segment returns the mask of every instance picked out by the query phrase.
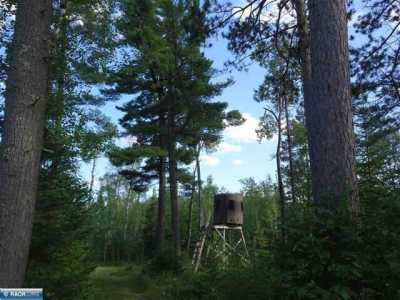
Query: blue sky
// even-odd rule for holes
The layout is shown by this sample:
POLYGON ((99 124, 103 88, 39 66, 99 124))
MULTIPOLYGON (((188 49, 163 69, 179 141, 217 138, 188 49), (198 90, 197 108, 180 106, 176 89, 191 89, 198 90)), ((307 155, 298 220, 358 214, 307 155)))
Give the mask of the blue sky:
MULTIPOLYGON (((254 90, 263 82, 265 71, 255 64, 250 67, 248 71, 235 71, 230 74, 236 83, 226 89, 218 100, 226 101, 229 105, 229 109, 238 109, 244 116, 247 120, 242 126, 238 127, 228 128, 224 133, 224 140, 221 145, 219 150, 214 153, 203 155, 203 163, 202 165, 204 178, 211 175, 219 186, 225 187, 228 191, 237 192, 241 188, 239 180, 248 177, 252 177, 258 180, 264 180, 268 175, 275 179, 275 162, 272 155, 275 153, 276 144, 276 140, 266 141, 259 143, 255 131, 257 129, 259 120, 263 113, 263 106, 253 100, 253 96, 254 90)), ((230 58, 230 54, 225 40, 221 38, 217 40, 213 39, 213 47, 206 49, 206 56, 213 60, 216 68, 222 68, 223 62, 230 58)))

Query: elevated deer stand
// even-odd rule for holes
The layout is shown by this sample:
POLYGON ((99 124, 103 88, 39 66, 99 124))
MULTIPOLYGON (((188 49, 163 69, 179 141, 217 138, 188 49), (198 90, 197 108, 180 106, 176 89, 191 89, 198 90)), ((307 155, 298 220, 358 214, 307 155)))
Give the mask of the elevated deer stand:
POLYGON ((214 200, 214 220, 213 225, 205 226, 201 232, 195 247, 192 263, 194 267, 194 271, 197 272, 201 263, 207 261, 211 256, 215 260, 220 258, 224 265, 230 258, 237 257, 244 263, 249 263, 249 256, 242 227, 243 219, 243 202, 241 194, 217 194, 214 200))

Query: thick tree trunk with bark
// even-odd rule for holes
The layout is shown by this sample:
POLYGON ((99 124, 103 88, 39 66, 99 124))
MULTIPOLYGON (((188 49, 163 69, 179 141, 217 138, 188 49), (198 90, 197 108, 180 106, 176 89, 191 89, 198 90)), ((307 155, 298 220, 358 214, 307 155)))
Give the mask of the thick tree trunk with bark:
POLYGON ((41 153, 43 144, 43 133, 45 121, 45 113, 48 94, 48 72, 50 27, 52 8, 52 2, 48 0, 20 0, 18 3, 14 38, 10 54, 10 67, 8 76, 5 103, 5 122, 0 155, 0 287, 22 287, 28 258, 36 196, 37 192, 41 153))
POLYGON ((354 139, 352 121, 349 60, 347 27, 346 0, 312 0, 309 2, 310 20, 311 80, 309 94, 305 94, 306 110, 306 117, 310 148, 310 157, 312 176, 313 200, 319 205, 331 207, 338 207, 340 202, 345 199, 348 203, 351 211, 357 215, 359 211, 359 203, 355 168, 354 139))

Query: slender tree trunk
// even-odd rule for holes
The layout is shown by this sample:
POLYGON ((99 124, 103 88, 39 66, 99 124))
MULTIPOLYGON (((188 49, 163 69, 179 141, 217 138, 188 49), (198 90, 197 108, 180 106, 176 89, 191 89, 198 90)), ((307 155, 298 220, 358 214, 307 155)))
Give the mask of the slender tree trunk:
POLYGON ((196 187, 196 172, 197 168, 195 167, 193 178, 192 188, 189 202, 188 211, 188 215, 187 234, 187 245, 186 243, 187 252, 191 251, 190 250, 191 239, 192 233, 192 217, 193 203, 196 187))
MULTIPOLYGON (((299 44, 302 72, 303 95, 304 99, 305 120, 305 124, 306 128, 314 126, 311 121, 311 117, 312 113, 314 113, 312 105, 311 96, 311 88, 310 90, 311 82, 311 58, 310 47, 309 26, 306 11, 306 6, 304 0, 291 0, 295 8, 297 20, 297 24, 299 35, 299 44)), ((307 189, 308 192, 307 197, 308 201, 312 200, 311 190, 307 189)), ((311 141, 309 136, 307 133, 308 143, 308 153, 310 153, 310 147, 311 141)), ((311 180, 311 184, 308 185, 312 188, 312 173, 311 177, 306 179, 307 181, 311 180)), ((308 154, 308 163, 310 166, 310 158, 308 154)))
POLYGON ((312 182, 310 169, 310 165, 309 152, 307 152, 306 159, 306 168, 304 171, 307 177, 306 176, 307 188, 307 201, 310 202, 312 201, 312 182))
POLYGON ((93 192, 93 191, 95 176, 95 172, 97 159, 98 158, 94 157, 92 163, 91 174, 90 185, 90 189, 89 189, 91 196, 93 192))
POLYGON ((312 0, 309 2, 310 20, 311 77, 311 92, 306 99, 306 117, 310 148, 310 157, 312 176, 313 199, 319 205, 331 207, 338 207, 343 200, 347 201, 349 208, 354 215, 359 215, 359 204, 355 164, 355 146, 352 122, 352 114, 347 26, 346 0, 312 0))
POLYGON ((291 0, 295 8, 297 20, 297 24, 299 35, 299 41, 300 55, 302 63, 302 79, 303 85, 304 101, 305 109, 306 113, 312 112, 311 102, 309 101, 310 97, 311 73, 311 60, 310 47, 309 26, 306 13, 306 8, 304 0, 291 0))
MULTIPOLYGON (((306 129, 312 126, 316 126, 311 122, 311 114, 314 113, 310 94, 311 92, 310 88, 311 84, 311 58, 310 47, 309 26, 306 11, 306 6, 304 0, 291 0, 295 8, 297 20, 297 24, 299 35, 299 45, 301 61, 302 71, 303 96, 304 98, 305 122, 306 129)), ((311 141, 309 136, 307 133, 308 143, 308 150, 309 152, 311 141)), ((311 193, 308 193, 307 197, 310 202, 312 200, 311 193)), ((311 191, 307 188, 308 192, 311 191)))
POLYGON ((285 237, 284 227, 285 217, 285 207, 286 205, 284 187, 282 178, 281 161, 281 155, 282 133, 282 99, 279 97, 277 105, 278 111, 278 115, 272 110, 265 108, 265 110, 271 114, 274 118, 276 122, 278 130, 278 138, 276 152, 276 163, 277 171, 278 191, 279 197, 282 228, 282 234, 283 240, 285 237))
POLYGON ((156 250, 159 251, 162 249, 162 245, 165 238, 165 226, 164 222, 165 216, 165 197, 166 191, 165 193, 166 187, 166 161, 165 157, 159 157, 159 180, 158 203, 157 225, 156 232, 156 250))
POLYGON ((132 190, 131 187, 129 187, 128 192, 126 199, 125 210, 125 216, 124 233, 124 241, 127 242, 127 236, 129 221, 129 214, 130 202, 130 198, 132 190))
POLYGON ((288 109, 288 101, 287 96, 284 96, 284 107, 285 111, 286 129, 288 148, 289 168, 289 178, 291 189, 292 202, 296 202, 296 197, 294 180, 293 165, 293 159, 292 142, 291 131, 291 127, 288 109))
MULTIPOLYGON (((304 96, 305 125, 307 129, 313 126, 317 126, 312 123, 312 114, 315 113, 312 106, 311 95, 311 58, 310 47, 309 26, 306 11, 306 6, 304 0, 291 0, 295 8, 297 20, 297 24, 299 36, 299 45, 301 62, 302 72, 303 98, 304 96)), ((312 141, 307 133, 308 143, 308 152, 312 141)), ((310 192, 307 196, 308 200, 311 201, 312 199, 310 192)), ((309 193, 309 189, 307 189, 309 193)))
POLYGON ((107 237, 105 232, 105 240, 103 250, 103 261, 104 265, 106 263, 107 253, 107 237))
POLYGON ((168 120, 168 129, 169 133, 168 148, 169 177, 170 192, 171 204, 171 218, 172 236, 174 244, 175 252, 177 258, 180 254, 180 238, 179 233, 178 210, 178 192, 177 171, 176 148, 175 126, 174 121, 175 117, 173 113, 169 113, 168 120))
POLYGON ((201 175, 201 171, 200 166, 201 168, 200 160, 200 156, 201 148, 199 145, 196 155, 196 164, 197 176, 198 202, 198 215, 199 229, 199 233, 201 229, 205 224, 205 217, 203 211, 202 203, 201 199, 202 195, 202 186, 201 175))
MULTIPOLYGON (((286 207, 285 198, 284 187, 282 177, 281 164, 281 160, 282 128, 281 122, 282 114, 281 99, 279 99, 278 110, 278 115, 276 118, 277 123, 278 127, 278 139, 276 152, 276 156, 278 187, 278 191, 280 199, 281 213, 281 221, 282 225, 284 224, 285 220, 285 205, 286 207)), ((284 230, 282 226, 282 234, 284 237, 284 230)))
MULTIPOLYGON (((158 175, 158 201, 157 220, 156 231, 155 244, 156 252, 160 252, 162 250, 163 244, 165 237, 165 221, 166 183, 166 156, 159 156, 158 175)), ((158 122, 159 130, 159 147, 164 150, 168 150, 168 146, 166 141, 167 129, 167 124, 165 114, 161 112, 159 115, 159 124, 158 122)), ((159 95, 160 101, 164 98, 159 95)), ((153 81, 157 82, 156 77, 153 81)))
POLYGON ((43 146, 43 133, 45 121, 45 113, 48 94, 48 72, 50 28, 52 9, 52 4, 50 0, 20 0, 17 4, 17 10, 14 39, 11 46, 10 61, 5 100, 5 120, 0 155, 0 287, 19 287, 23 285, 25 272, 28 259, 35 203, 37 193, 41 151, 43 146))
MULTIPOLYGON (((157 218, 156 241, 156 250, 159 251, 162 249, 162 244, 164 240, 165 236, 165 227, 164 223, 165 213, 165 187, 166 181, 165 177, 166 169, 166 161, 164 156, 160 156, 159 159, 158 182, 158 209, 157 218)), ((160 115, 160 139, 159 143, 161 149, 165 149, 166 145, 165 144, 165 119, 163 115, 160 115)))

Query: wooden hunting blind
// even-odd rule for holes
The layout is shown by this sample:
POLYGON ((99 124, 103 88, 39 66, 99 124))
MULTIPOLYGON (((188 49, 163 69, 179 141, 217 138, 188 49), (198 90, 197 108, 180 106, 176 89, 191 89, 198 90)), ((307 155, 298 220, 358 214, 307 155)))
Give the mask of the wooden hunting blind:
POLYGON ((243 198, 241 194, 223 193, 225 194, 219 194, 215 195, 214 200, 214 220, 213 225, 237 226, 241 226, 243 223, 243 198))
POLYGON ((245 264, 249 263, 249 256, 242 227, 243 223, 243 198, 241 194, 224 193, 215 195, 214 200, 214 216, 212 225, 206 225, 200 232, 199 237, 194 250, 192 263, 196 273, 203 259, 203 264, 207 264, 207 261, 214 261, 219 258, 222 260, 223 264, 227 263, 228 259, 236 257, 240 259, 245 264), (203 252, 205 252, 204 258, 202 259, 203 252))

